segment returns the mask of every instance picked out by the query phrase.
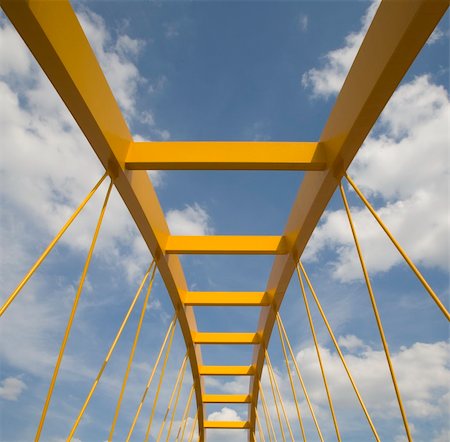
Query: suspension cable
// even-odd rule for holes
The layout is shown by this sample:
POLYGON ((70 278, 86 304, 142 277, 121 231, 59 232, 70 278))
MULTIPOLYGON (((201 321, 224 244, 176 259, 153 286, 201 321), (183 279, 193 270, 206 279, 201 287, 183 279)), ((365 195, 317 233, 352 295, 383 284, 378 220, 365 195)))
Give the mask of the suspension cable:
POLYGON ((293 396, 297 414, 303 441, 306 442, 306 437, 303 422, 301 415, 298 401, 296 392, 290 367, 288 360, 287 352, 278 318, 278 313, 277 315, 277 323, 279 335, 282 347, 285 362, 288 375, 293 396))
POLYGON ((279 399, 284 417, 292 442, 295 442, 292 430, 287 414, 278 384, 275 375, 268 352, 266 351, 266 357, 269 370, 269 374, 271 375, 274 383, 277 395, 279 399))
POLYGON ((94 194, 106 178, 108 174, 106 171, 105 173, 74 212, 47 247, 12 293, 10 295, 6 301, 0 309, 0 318, 31 277, 54 247, 58 241, 94 194))
POLYGON ((116 408, 109 435, 108 440, 110 442, 112 441, 123 397, 126 387, 135 352, 141 329, 144 318, 147 308, 149 297, 152 290, 153 283, 155 278, 156 266, 155 260, 153 260, 150 266, 149 271, 153 265, 153 271, 148 287, 146 295, 142 307, 140 318, 137 326, 133 343, 130 353, 127 366, 123 380, 121 389, 116 408))
POLYGON ((265 397, 265 395, 262 386, 261 381, 259 381, 259 389, 264 412, 265 414, 267 424, 269 431, 269 437, 271 442, 273 442, 271 441, 277 442, 276 434, 274 428, 270 413, 268 407, 265 397), (272 432, 273 438, 272 440, 271 434, 272 432))
POLYGON ((345 208, 352 233, 358 255, 361 265, 364 277, 369 294, 374 314, 377 324, 386 357, 394 388, 408 440, 411 442, 412 439, 406 414, 404 408, 393 365, 391 359, 387 341, 385 335, 383 328, 376 301, 370 280, 357 235, 348 203, 343 185, 340 182, 340 191, 345 208))
MULTIPOLYGON (((275 389, 271 375, 267 364, 267 370, 268 372, 271 389, 275 405, 277 415, 281 432, 283 442, 286 442, 286 439, 284 430, 278 405, 275 389)), ((266 356, 267 358, 267 354, 266 352, 266 356)))
POLYGON ((354 182, 346 173, 345 177, 370 212, 387 235, 416 276, 442 312, 448 321, 450 321, 450 314, 437 295, 433 290, 421 273, 394 237, 376 212, 375 210, 354 182))
MULTIPOLYGON (((153 261, 131 304, 111 345, 99 371, 85 400, 85 401, 74 423, 67 439, 69 442, 74 435, 77 428, 92 397, 92 396, 96 389, 103 373, 118 342, 140 295, 144 286, 146 280, 151 271, 152 266, 156 266, 153 261)), ((152 278, 154 278, 155 273, 153 272, 152 278)), ((152 281, 149 283, 152 284, 152 281)))
POLYGON ((304 275, 314 300, 316 304, 332 340, 350 381, 361 406, 371 429, 375 437, 378 442, 380 441, 380 439, 372 421, 354 380, 347 365, 344 357, 342 352, 324 312, 317 296, 306 272, 301 262, 298 263, 304 275))
POLYGON ((195 415, 195 416, 193 420, 193 423, 189 437, 188 442, 192 442, 194 435, 196 425, 198 421, 198 408, 195 415))
POLYGON ((176 442, 180 440, 182 441, 184 437, 184 434, 189 413, 192 401, 194 390, 194 385, 192 385, 188 398, 184 412, 182 416, 182 420, 181 420, 178 432, 177 431, 176 442), (181 440, 180 437, 180 432, 181 434, 181 440))
MULTIPOLYGON (((149 437, 152 424, 161 388, 164 377, 170 351, 173 340, 175 330, 175 326, 172 330, 169 344, 167 348, 162 368, 161 369, 159 380, 156 392, 152 406, 151 413, 147 427, 144 442, 147 442, 149 437)), ((129 439, 127 437, 127 442, 129 439)))
POLYGON ((169 326, 155 363, 146 385, 145 389, 138 407, 136 412, 131 426, 126 439, 126 442, 128 442, 133 432, 138 419, 145 400, 154 376, 158 367, 160 360, 170 334, 169 346, 166 354, 170 353, 170 347, 171 345, 177 319, 176 313, 175 313, 169 326))
POLYGON ((113 181, 111 180, 102 206, 94 233, 84 266, 75 297, 73 303, 72 309, 68 320, 56 363, 54 369, 52 377, 43 408, 40 421, 38 427, 35 437, 35 441, 39 441, 42 430, 56 381, 67 343, 77 308, 91 260, 105 212, 112 188, 113 181))
POLYGON ((261 438, 262 442, 265 442, 264 432, 263 431, 259 417, 258 412, 256 407, 255 409, 255 413, 256 421, 261 438))
POLYGON ((281 327, 287 345, 298 377, 306 400, 313 420, 317 430, 321 442, 324 442, 323 436, 319 425, 308 393, 302 376, 298 365, 290 342, 282 320, 278 312, 277 314, 277 322, 281 327))
POLYGON ((318 360, 322 376, 323 381, 325 388, 328 401, 337 438, 339 442, 341 442, 341 438, 335 412, 331 395, 328 384, 326 375, 325 370, 321 356, 320 348, 318 342, 312 317, 305 289, 301 275, 298 264, 296 268, 299 281, 307 315, 311 330, 318 360))
POLYGON ((166 441, 167 442, 169 441, 171 431, 173 424, 173 422, 177 407, 182 387, 186 370, 188 357, 187 351, 185 357, 183 361, 182 368, 180 369, 181 377, 178 378, 175 386, 172 393, 171 399, 167 408, 166 414, 163 423, 161 427, 160 434, 157 439, 157 442, 159 442, 165 425, 166 419, 171 408, 174 395, 176 390, 177 390, 175 398, 175 402, 173 407, 172 414, 168 430, 166 441))

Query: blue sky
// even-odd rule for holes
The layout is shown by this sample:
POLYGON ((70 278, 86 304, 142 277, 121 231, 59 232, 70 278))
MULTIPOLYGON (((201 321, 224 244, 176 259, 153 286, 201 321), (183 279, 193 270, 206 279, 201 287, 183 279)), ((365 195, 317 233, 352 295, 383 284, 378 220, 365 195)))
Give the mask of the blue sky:
MULTIPOLYGON (((76 12, 136 139, 148 140, 317 140, 377 4, 370 2, 108 2, 74 2, 76 12)), ((0 281, 4 300, 103 171, 79 129, 4 15, 0 17, 0 39, 1 227, 0 281)), ((449 302, 449 101, 448 12, 407 74, 349 170, 447 306, 449 302)), ((63 332, 105 188, 101 189, 1 320, 0 439, 23 442, 33 438, 63 332)), ((352 193, 348 192, 415 440, 447 441, 450 373, 448 327, 443 316, 352 193)), ((52 401, 42 440, 57 442, 65 438, 151 258, 119 197, 113 192, 52 401)), ((335 195, 305 253, 304 261, 383 441, 403 442, 404 433, 366 291, 339 195, 335 195)), ((294 172, 150 172, 173 234, 281 234, 303 174, 294 172)), ((191 256, 181 258, 191 290, 264 290, 272 261, 270 257, 191 256)), ((173 311, 162 281, 157 276, 115 438, 123 441, 173 311)), ((299 288, 294 277, 280 309, 327 441, 335 438, 299 288)), ((83 442, 106 440, 138 315, 137 307, 75 436, 83 442)), ((345 441, 373 440, 318 313, 312 309, 342 432, 345 441)), ((197 309, 196 314, 200 331, 255 331, 259 309, 197 309)), ((153 435, 157 433, 176 373, 186 350, 177 330, 153 435)), ((275 333, 269 350, 298 440, 299 432, 278 338, 275 333)), ((252 349, 242 348, 204 348, 204 362, 249 364, 252 349)), ((207 379, 206 392, 246 393, 248 379, 207 379)), ((207 406, 211 419, 246 418, 245 407, 207 406)), ((245 434, 210 431, 208 441, 246 440, 245 434)), ((314 428, 302 398, 308 440, 315 440, 314 428)), ((191 385, 188 374, 181 395, 178 423, 191 385)), ((143 417, 136 428, 135 439, 141 441, 146 423, 143 417)), ((267 397, 270 393, 267 375, 262 379, 267 397)), ((150 401, 142 414, 148 418, 150 401)))

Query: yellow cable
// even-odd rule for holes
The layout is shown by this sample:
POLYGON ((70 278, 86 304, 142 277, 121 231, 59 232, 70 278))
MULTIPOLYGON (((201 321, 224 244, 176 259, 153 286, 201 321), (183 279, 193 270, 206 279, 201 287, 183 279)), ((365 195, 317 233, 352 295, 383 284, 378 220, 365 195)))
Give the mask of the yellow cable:
POLYGON ((108 440, 110 442, 112 441, 122 401, 134 356, 142 325, 147 308, 148 302, 149 297, 152 289, 153 283, 155 278, 156 266, 155 260, 153 260, 150 266, 149 271, 150 272, 153 266, 153 271, 148 287, 146 295, 142 307, 140 318, 137 326, 133 343, 130 353, 126 370, 123 380, 121 389, 116 408, 109 435, 108 440))
POLYGON ((264 432, 263 431, 260 421, 257 409, 255 407, 255 414, 257 426, 258 426, 259 432, 261 436, 262 442, 265 442, 264 432))
POLYGON ((362 193, 351 178, 346 174, 345 175, 346 179, 350 184, 384 231, 407 263, 416 276, 430 295, 436 304, 445 316, 448 321, 450 321, 450 314, 439 298, 427 282, 421 273, 394 237, 369 202, 362 193))
POLYGON ((376 302, 369 276, 362 253, 348 203, 342 183, 340 183, 340 190, 350 226, 362 269, 364 277, 369 294, 372 306, 376 320, 388 365, 395 391, 407 437, 410 442, 412 441, 412 439, 406 414, 401 397, 400 391, 397 382, 394 369, 392 363, 388 346, 376 302))
POLYGON ((312 417, 316 427, 321 442, 324 442, 323 436, 319 425, 310 399, 302 376, 298 365, 291 345, 286 331, 280 315, 277 312, 277 321, 281 327, 287 345, 298 377, 310 411, 312 417))
MULTIPOLYGON (((146 431, 144 442, 147 442, 149 437, 152 424, 161 388, 162 383, 164 378, 165 372, 170 351, 173 340, 175 330, 175 326, 172 331, 169 343, 166 352, 161 371, 156 393, 154 399, 152 406, 151 414, 149 420, 146 431)), ((128 442, 128 437, 127 440, 128 442)))
POLYGON ((137 291, 135 296, 127 312, 111 345, 99 371, 94 381, 82 407, 74 423, 67 439, 69 442, 74 435, 77 428, 92 397, 92 396, 96 389, 102 375, 120 338, 123 331, 136 304, 144 286, 147 278, 149 275, 151 270, 150 267, 148 271, 147 271, 141 284, 137 291))
POLYGON ((140 402, 138 408, 136 412, 131 426, 126 439, 126 442, 128 442, 132 434, 137 421, 139 416, 144 402, 149 389, 158 366, 163 352, 168 339, 172 331, 172 337, 173 335, 174 328, 177 318, 176 314, 174 314, 173 318, 169 326, 155 363, 152 370, 151 375, 150 375, 140 402))
POLYGON ((182 441, 184 437, 184 434, 189 413, 192 401, 192 399, 194 391, 194 385, 192 385, 188 398, 188 399, 182 418, 178 432, 177 431, 176 442, 180 440, 182 441), (181 434, 181 439, 179 439, 180 437, 180 432, 181 434))
MULTIPOLYGON (((286 442, 286 439, 284 430, 278 405, 275 389, 271 375, 268 365, 267 366, 267 370, 268 372, 271 389, 275 405, 277 415, 282 436, 283 442, 286 442)), ((266 357, 267 355, 267 350, 266 352, 266 357)))
POLYGON ((277 395, 279 399, 283 413, 284 417, 292 442, 295 442, 293 434, 284 404, 278 384, 275 375, 268 352, 266 351, 266 357, 270 373, 273 379, 277 395))
POLYGON ((329 388, 325 371, 322 360, 319 346, 312 317, 309 306, 302 278, 298 266, 296 268, 304 302, 313 338, 317 356, 326 392, 336 434, 338 441, 340 442, 341 438, 337 421, 332 400, 331 394, 329 388))
POLYGON ((53 391, 69 336, 77 308, 80 297, 84 284, 90 263, 95 246, 106 209, 113 183, 112 179, 108 188, 95 230, 82 273, 77 291, 74 300, 69 319, 67 324, 52 377, 38 427, 35 437, 35 441, 39 441, 42 430, 45 420, 47 412, 51 399, 53 391))
POLYGON ((193 422, 192 428, 189 437, 188 442, 192 442, 194 435, 194 433, 196 425, 198 418, 198 409, 197 409, 193 422))
POLYGON ((276 434, 274 428, 270 413, 268 407, 265 397, 261 382, 259 380, 259 389, 261 397, 261 400, 263 407, 264 412, 268 423, 269 433, 269 437, 271 442, 273 441, 277 442, 276 434), (273 439, 272 440, 271 434, 273 435, 273 439))
POLYGON ((301 415, 298 401, 296 392, 290 367, 288 360, 287 352, 278 318, 277 314, 277 324, 284 357, 287 371, 293 396, 297 414, 299 422, 300 429, 302 434, 303 441, 307 442, 306 441, 306 437, 303 422, 301 415))
POLYGON ((94 194, 99 187, 108 175, 105 171, 105 173, 74 212, 47 247, 28 272, 16 288, 10 295, 4 304, 0 309, 0 318, 6 310, 16 297, 24 286, 28 281, 47 256, 61 237, 77 216, 94 194))
MULTIPOLYGON (((178 384, 178 390, 176 394, 175 401, 170 422, 166 439, 166 442, 168 442, 170 437, 171 432, 177 407, 179 400, 180 395, 182 388, 185 374, 187 366, 187 359, 188 355, 187 352, 185 358, 184 362, 184 366, 182 370, 182 374, 181 379, 178 384)), ((169 403, 168 411, 170 409, 171 403, 169 403)), ((159 437, 158 440, 159 442, 159 437)))
POLYGON ((303 273, 308 284, 310 290, 317 306, 331 338, 338 353, 350 381, 359 401, 367 420, 374 435, 377 441, 380 441, 380 439, 361 396, 353 378, 347 365, 345 359, 336 339, 330 325, 322 308, 318 298, 314 290, 307 274, 301 262, 299 262, 300 267, 303 273))

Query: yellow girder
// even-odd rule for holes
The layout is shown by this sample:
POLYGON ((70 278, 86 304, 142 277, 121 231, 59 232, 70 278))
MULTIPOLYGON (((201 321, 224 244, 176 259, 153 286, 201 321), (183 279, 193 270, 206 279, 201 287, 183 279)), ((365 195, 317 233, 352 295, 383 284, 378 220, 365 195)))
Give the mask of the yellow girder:
POLYGON ((261 343, 261 338, 260 334, 256 333, 226 333, 204 332, 193 332, 192 335, 193 342, 196 344, 257 344, 261 343))
POLYGON ((203 403, 251 403, 251 397, 249 394, 237 395, 230 395, 210 394, 204 394, 203 397, 203 403))
POLYGON ((204 424, 204 428, 207 429, 249 429, 251 424, 247 421, 205 421, 204 424))
POLYGON ((183 297, 183 301, 185 305, 200 306, 268 306, 272 301, 272 296, 266 292, 186 292, 183 297))
POLYGON ((204 376, 208 375, 213 376, 250 376, 254 375, 255 371, 255 366, 199 366, 199 371, 200 375, 204 376))

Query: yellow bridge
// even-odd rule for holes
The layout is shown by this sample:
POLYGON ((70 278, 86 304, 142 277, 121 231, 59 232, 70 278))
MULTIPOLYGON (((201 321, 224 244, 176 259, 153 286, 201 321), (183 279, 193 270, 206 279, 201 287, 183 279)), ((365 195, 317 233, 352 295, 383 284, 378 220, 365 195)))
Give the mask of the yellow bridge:
POLYGON ((1 0, 2 8, 25 42, 71 113, 104 167, 105 173, 1 308, 1 315, 8 314, 7 309, 68 227, 105 180, 109 185, 76 295, 43 409, 35 440, 40 438, 81 293, 112 188, 116 188, 135 222, 153 258, 129 309, 67 438, 72 440, 128 319, 142 291, 145 298, 108 439, 112 441, 156 270, 161 275, 174 308, 174 315, 154 364, 126 440, 131 438, 157 369, 163 366, 144 440, 149 440, 155 411, 175 328, 180 327, 187 348, 157 440, 161 439, 168 418, 167 439, 180 440, 205 440, 206 429, 234 429, 248 432, 248 440, 277 440, 277 433, 261 383, 262 369, 267 368, 282 440, 294 440, 292 425, 287 415, 268 352, 268 346, 274 327, 281 342, 303 441, 307 437, 298 405, 299 393, 294 385, 298 381, 315 426, 314 438, 324 440, 319 423, 279 312, 285 293, 293 275, 299 280, 319 361, 337 439, 342 440, 309 307, 310 296, 317 306, 375 439, 380 438, 305 268, 300 259, 309 240, 332 196, 339 189, 359 257, 392 380, 407 439, 412 440, 411 432, 370 281, 342 181, 349 183, 423 285, 424 290, 449 321, 449 312, 346 171, 394 91, 448 7, 446 0, 382 1, 365 37, 318 142, 226 142, 222 141, 144 142, 134 140, 91 47, 69 2, 65 1, 1 0), (278 236, 172 236, 147 170, 269 170, 306 172, 282 235, 278 236), (188 290, 180 256, 186 254, 273 255, 273 264, 267 279, 266 290, 261 292, 198 292, 188 290), (198 331, 194 312, 195 306, 260 307, 258 327, 251 333, 222 333, 216 330, 198 331), (253 356, 246 366, 209 366, 202 362, 202 346, 217 345, 252 345, 253 356), (249 376, 249 390, 233 395, 207 394, 204 381, 207 376, 249 376), (248 418, 243 421, 208 421, 205 416, 205 404, 248 404, 248 418), (175 413, 188 364, 192 373, 192 385, 179 428, 173 428, 175 413), (190 429, 186 424, 193 409, 195 417, 190 429))

